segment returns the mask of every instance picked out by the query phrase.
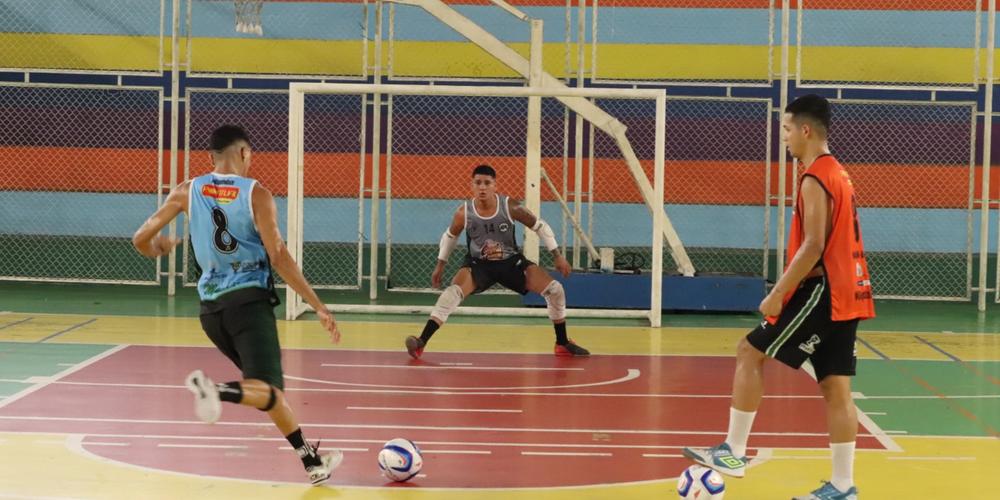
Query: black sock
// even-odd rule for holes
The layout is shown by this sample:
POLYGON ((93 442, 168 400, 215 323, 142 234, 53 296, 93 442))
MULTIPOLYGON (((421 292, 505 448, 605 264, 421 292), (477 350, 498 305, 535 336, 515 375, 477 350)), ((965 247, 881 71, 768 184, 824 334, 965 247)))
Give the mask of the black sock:
POLYGON ((420 337, 421 341, 422 341, 426 344, 437 330, 441 327, 439 324, 433 320, 428 320, 420 337))
POLYGON ((307 467, 321 465, 322 463, 320 459, 316 454, 312 447, 306 444, 300 428, 285 437, 298 454, 304 466, 307 467))
POLYGON ((568 339, 566 329, 566 325, 565 321, 560 323, 554 323, 554 327, 556 336, 556 343, 560 345, 565 345, 568 343, 568 339))
POLYGON ((220 400, 223 401, 237 404, 241 403, 243 396, 243 391, 240 382, 228 382, 221 384, 217 384, 220 400))

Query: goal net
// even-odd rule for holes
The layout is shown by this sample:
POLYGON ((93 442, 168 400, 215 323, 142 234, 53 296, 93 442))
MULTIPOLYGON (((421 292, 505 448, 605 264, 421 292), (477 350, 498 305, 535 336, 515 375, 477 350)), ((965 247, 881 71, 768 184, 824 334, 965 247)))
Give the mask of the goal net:
MULTIPOLYGON (((370 299, 388 291, 431 292, 430 275, 436 263, 439 236, 448 225, 456 208, 471 195, 471 171, 477 164, 490 164, 498 171, 498 191, 520 201, 553 226, 564 253, 579 273, 598 268, 601 248, 614 249, 618 271, 638 273, 645 302, 642 309, 569 309, 569 316, 642 317, 659 326, 665 245, 668 267, 689 275, 695 271, 663 208, 665 93, 661 90, 294 83, 289 92, 288 189, 287 227, 289 247, 297 261, 308 268, 319 255, 311 255, 310 244, 323 220, 338 220, 333 204, 322 203, 323 190, 308 184, 310 179, 335 177, 338 171, 355 175, 363 164, 358 196, 368 224, 362 228, 364 275, 370 299), (357 155, 330 155, 314 137, 345 133, 314 104, 331 95, 359 97, 367 104, 357 111, 370 126, 361 133, 363 145, 357 155), (614 113, 629 115, 621 121, 614 113)), ((545 316, 545 308, 524 308, 513 302, 510 306, 461 307, 456 314, 545 316)), ((527 257, 551 270, 552 259, 532 233, 517 223, 517 239, 527 257)), ((334 311, 428 313, 431 306, 330 304, 334 311)), ((294 319, 310 309, 290 287, 286 297, 287 319, 294 319)), ((445 280, 451 279, 465 255, 464 234, 446 266, 445 280)), ((358 234, 346 230, 340 237, 345 245, 358 241, 358 234)))

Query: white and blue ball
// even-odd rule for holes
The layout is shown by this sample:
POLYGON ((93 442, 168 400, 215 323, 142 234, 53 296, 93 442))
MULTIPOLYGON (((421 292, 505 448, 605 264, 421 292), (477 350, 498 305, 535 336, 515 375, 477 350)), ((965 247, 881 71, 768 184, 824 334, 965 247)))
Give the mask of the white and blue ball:
POLYGON ((724 497, 725 485, 722 476, 716 471, 700 465, 691 465, 679 476, 677 490, 680 498, 688 500, 720 500, 724 497))
POLYGON ((378 455, 378 464, 384 476, 391 480, 399 482, 405 482, 418 474, 422 468, 423 460, 419 449, 416 444, 409 440, 401 438, 395 438, 386 443, 378 455))

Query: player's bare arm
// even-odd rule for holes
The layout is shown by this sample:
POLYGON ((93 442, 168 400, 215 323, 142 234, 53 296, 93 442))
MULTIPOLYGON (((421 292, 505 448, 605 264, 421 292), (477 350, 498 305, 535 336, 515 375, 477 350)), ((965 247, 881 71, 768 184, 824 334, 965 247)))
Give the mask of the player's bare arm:
POLYGON ((173 189, 159 209, 145 221, 141 227, 134 234, 132 240, 133 246, 143 255, 149 257, 156 257, 169 254, 172 249, 181 241, 178 237, 172 238, 160 234, 161 230, 165 227, 181 213, 187 211, 188 192, 190 181, 186 181, 173 189))
POLYGON ((540 239, 553 256, 555 268, 565 277, 571 273, 571 267, 568 262, 562 255, 559 249, 553 233, 551 229, 545 221, 535 215, 521 204, 513 201, 508 201, 508 211, 513 219, 523 224, 538 234, 540 239))
POLYGON ((780 313, 784 296, 795 289, 821 259, 829 232, 829 199, 827 193, 816 179, 810 176, 803 177, 800 195, 802 200, 804 238, 801 246, 784 273, 767 297, 762 302, 759 309, 765 315, 776 316, 780 313))
POLYGON ((258 183, 252 192, 252 203, 254 215, 254 221, 273 268, 290 287, 304 298, 309 305, 313 307, 322 325, 329 332, 332 342, 339 343, 341 335, 333 316, 319 298, 304 276, 288 250, 281 235, 277 221, 277 210, 272 194, 265 188, 258 183))
POLYGON ((443 276, 444 270, 448 257, 455 247, 458 239, 465 227, 465 205, 464 203, 456 209, 448 229, 442 235, 439 245, 439 253, 435 268, 432 273, 431 280, 433 289, 440 288, 443 276))

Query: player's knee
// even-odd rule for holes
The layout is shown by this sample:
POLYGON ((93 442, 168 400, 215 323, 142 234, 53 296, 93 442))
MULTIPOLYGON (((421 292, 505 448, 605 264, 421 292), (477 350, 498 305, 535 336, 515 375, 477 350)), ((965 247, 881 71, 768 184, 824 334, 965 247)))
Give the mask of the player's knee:
POLYGON ((439 320, 443 323, 447 321, 448 317, 456 310, 464 298, 464 294, 461 286, 454 284, 444 290, 438 299, 432 311, 431 316, 439 320))
POLYGON ((834 375, 828 375, 818 382, 823 396, 827 403, 834 404, 852 404, 852 397, 850 385, 850 377, 834 375))
POLYGON ((268 399, 264 405, 264 406, 258 408, 260 411, 267 412, 271 411, 278 404, 280 396, 280 392, 274 386, 268 385, 269 392, 268 399))
POLYGON ((737 355, 738 361, 747 362, 761 362, 767 357, 749 342, 745 336, 739 342, 737 348, 737 355))
POLYGON ((545 299, 547 306, 549 316, 551 320, 556 321, 564 319, 566 315, 566 301, 564 289, 560 282, 553 280, 544 288, 541 294, 545 299))

